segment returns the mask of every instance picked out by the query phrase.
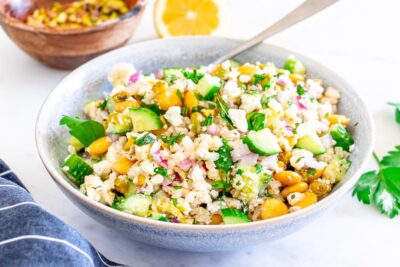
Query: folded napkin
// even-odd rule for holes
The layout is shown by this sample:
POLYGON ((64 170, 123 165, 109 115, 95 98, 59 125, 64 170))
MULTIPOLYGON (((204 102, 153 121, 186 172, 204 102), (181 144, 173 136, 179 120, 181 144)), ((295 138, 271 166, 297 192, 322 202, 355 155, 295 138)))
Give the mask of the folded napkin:
POLYGON ((22 183, 0 158, 0 266, 69 266, 124 266, 107 259, 100 253, 80 234, 77 231, 46 211, 37 204, 22 183))

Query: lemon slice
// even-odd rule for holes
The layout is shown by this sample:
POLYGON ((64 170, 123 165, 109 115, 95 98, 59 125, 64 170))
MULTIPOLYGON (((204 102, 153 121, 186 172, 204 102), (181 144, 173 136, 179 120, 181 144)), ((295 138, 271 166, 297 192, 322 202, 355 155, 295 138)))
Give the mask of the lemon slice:
POLYGON ((221 31, 222 19, 222 14, 224 0, 157 0, 155 4, 154 17, 156 30, 161 37, 169 37, 185 35, 210 35, 215 34, 221 31))

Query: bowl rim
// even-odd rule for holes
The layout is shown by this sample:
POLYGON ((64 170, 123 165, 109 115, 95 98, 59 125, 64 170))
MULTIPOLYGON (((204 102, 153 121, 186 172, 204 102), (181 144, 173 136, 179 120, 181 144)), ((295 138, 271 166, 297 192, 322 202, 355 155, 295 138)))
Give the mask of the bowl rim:
MULTIPOLYGON (((50 28, 43 28, 31 26, 18 19, 12 17, 6 14, 0 9, 0 22, 17 29, 22 30, 29 32, 40 33, 51 35, 76 35, 97 32, 105 30, 114 25, 134 17, 144 10, 146 6, 147 0, 138 0, 136 3, 127 13, 120 17, 112 20, 107 21, 98 25, 88 27, 84 27, 75 29, 63 29, 59 30, 50 28)), ((3 0, 8 1, 10 0, 3 0)))
POLYGON ((375 140, 375 131, 372 116, 364 101, 348 82, 328 68, 317 62, 307 57, 293 51, 278 46, 265 43, 260 44, 282 51, 287 54, 295 54, 300 58, 304 59, 320 69, 330 73, 332 79, 341 81, 346 87, 351 89, 358 98, 359 104, 364 111, 367 124, 371 126, 369 133, 371 141, 362 160, 352 176, 344 183, 333 192, 316 203, 301 210, 278 217, 248 223, 225 225, 198 225, 174 223, 167 223, 151 219, 125 213, 114 209, 101 203, 95 201, 83 194, 69 183, 62 175, 58 166, 52 166, 48 155, 45 151, 39 127, 43 111, 49 99, 61 88, 63 84, 75 78, 77 74, 86 68, 101 62, 103 58, 111 57, 115 54, 122 53, 125 51, 135 51, 134 47, 139 44, 153 44, 162 43, 170 40, 183 41, 195 41, 201 39, 218 39, 230 42, 240 42, 244 40, 221 37, 196 36, 186 36, 182 37, 178 37, 152 40, 135 43, 109 52, 90 61, 77 68, 60 81, 56 87, 46 98, 38 114, 35 129, 35 139, 38 152, 42 162, 52 178, 61 188, 67 191, 86 205, 91 206, 112 217, 116 217, 125 221, 132 223, 173 230, 186 231, 212 231, 219 232, 229 230, 242 230, 260 228, 270 225, 287 222, 316 212, 333 204, 335 200, 348 192, 355 184, 362 171, 368 163, 371 157, 375 140))

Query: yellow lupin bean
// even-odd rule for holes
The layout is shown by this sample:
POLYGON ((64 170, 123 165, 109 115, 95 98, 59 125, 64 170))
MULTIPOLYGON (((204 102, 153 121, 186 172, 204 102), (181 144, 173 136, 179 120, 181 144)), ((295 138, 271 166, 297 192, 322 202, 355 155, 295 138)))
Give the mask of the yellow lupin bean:
POLYGON ((253 81, 254 77, 254 73, 255 74, 257 70, 256 66, 248 64, 246 64, 241 66, 240 66, 238 70, 240 73, 240 74, 249 76, 251 77, 250 81, 253 81))
POLYGON ((146 177, 144 175, 140 174, 141 175, 138 175, 136 184, 137 186, 141 186, 145 184, 146 180, 146 177))
POLYGON ((120 177, 117 177, 114 181, 114 189, 119 192, 123 194, 125 194, 127 192, 128 186, 127 179, 124 179, 120 177))
POLYGON ((344 126, 348 126, 350 123, 350 119, 348 118, 344 115, 333 114, 328 116, 327 119, 330 123, 330 125, 339 124, 343 125, 344 126))
POLYGON ((282 185, 287 186, 296 184, 302 181, 302 176, 299 174, 293 171, 284 171, 274 174, 273 178, 276 180, 278 180, 282 185))
POLYGON ((294 84, 297 84, 299 82, 304 82, 304 76, 299 74, 292 73, 288 75, 290 76, 289 77, 294 84))
POLYGON ((127 100, 120 102, 116 103, 114 108, 116 112, 120 112, 120 113, 124 111, 125 109, 130 108, 136 108, 140 107, 140 105, 138 101, 134 100, 127 100))
POLYGON ((302 209, 311 205, 317 202, 318 198, 316 194, 311 192, 305 192, 304 194, 304 198, 300 201, 295 204, 294 207, 298 207, 302 208, 302 209))
POLYGON ((282 197, 286 198, 289 194, 296 192, 300 192, 301 193, 305 192, 308 188, 308 184, 304 182, 299 182, 299 183, 289 186, 285 187, 281 192, 282 197))
POLYGON ((184 98, 184 105, 188 107, 189 111, 191 111, 191 109, 198 106, 199 102, 196 96, 193 91, 189 91, 185 93, 184 98))
POLYGON ((213 225, 217 225, 221 224, 223 220, 221 215, 217 214, 213 214, 211 217, 211 224, 213 225))
POLYGON ((87 149, 87 150, 92 157, 97 157, 107 152, 112 143, 109 139, 108 137, 104 136, 94 141, 87 149))
POLYGON ((285 203, 281 200, 276 198, 267 198, 264 202, 261 209, 261 218, 265 220, 266 219, 268 219, 284 215, 288 213, 288 208, 285 203))
POLYGON ((130 160, 125 157, 121 157, 120 159, 113 164, 112 169, 116 172, 120 174, 126 175, 127 174, 129 170, 132 166, 134 162, 130 160))

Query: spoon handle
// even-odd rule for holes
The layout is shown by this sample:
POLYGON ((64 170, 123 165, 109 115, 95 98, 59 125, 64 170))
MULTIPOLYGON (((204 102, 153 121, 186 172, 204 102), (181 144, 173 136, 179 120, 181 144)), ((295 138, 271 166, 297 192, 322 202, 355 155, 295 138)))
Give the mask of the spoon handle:
POLYGON ((213 64, 219 64, 233 57, 254 46, 258 44, 267 38, 288 28, 309 17, 315 14, 338 1, 340 0, 307 0, 299 6, 284 17, 251 39, 241 44, 224 55, 214 61, 213 64))

